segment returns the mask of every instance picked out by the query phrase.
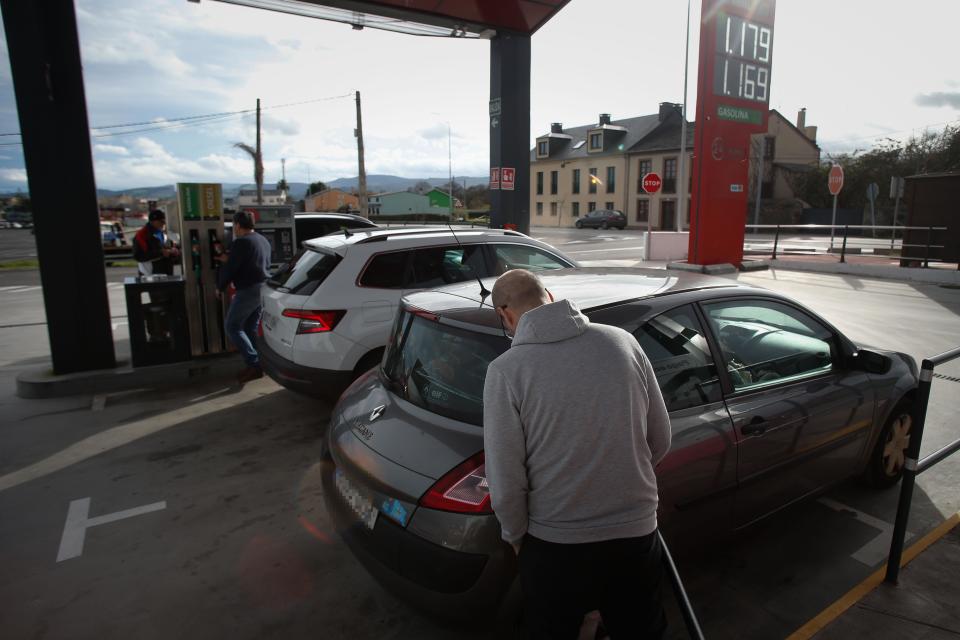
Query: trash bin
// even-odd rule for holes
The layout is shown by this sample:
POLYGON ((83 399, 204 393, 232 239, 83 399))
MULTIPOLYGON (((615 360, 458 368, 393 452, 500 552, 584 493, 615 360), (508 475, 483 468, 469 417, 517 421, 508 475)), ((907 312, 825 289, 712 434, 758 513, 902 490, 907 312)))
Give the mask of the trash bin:
POLYGON ((133 367, 155 365, 190 360, 190 344, 184 294, 185 283, 181 276, 156 275, 125 278, 124 283, 133 367))

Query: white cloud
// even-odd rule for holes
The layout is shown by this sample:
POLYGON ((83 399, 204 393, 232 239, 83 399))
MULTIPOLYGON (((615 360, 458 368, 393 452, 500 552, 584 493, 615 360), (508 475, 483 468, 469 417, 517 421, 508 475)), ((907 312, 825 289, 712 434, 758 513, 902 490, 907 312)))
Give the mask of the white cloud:
POLYGON ((11 168, 9 169, 0 169, 0 177, 8 181, 26 183, 27 181, 27 174, 25 169, 21 168, 11 168))
POLYGON ((127 148, 118 145, 100 144, 94 144, 94 151, 100 153, 117 155, 128 156, 130 152, 127 148))

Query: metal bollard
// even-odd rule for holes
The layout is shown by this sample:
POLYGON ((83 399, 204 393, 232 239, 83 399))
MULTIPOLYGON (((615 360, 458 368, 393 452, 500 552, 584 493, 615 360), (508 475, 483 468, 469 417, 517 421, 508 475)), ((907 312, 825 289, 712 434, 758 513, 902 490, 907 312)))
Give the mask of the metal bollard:
POLYGON ((778 224, 776 229, 774 245, 773 244, 772 260, 777 260, 777 251, 780 232, 780 225, 778 224))
POLYGON ((916 398, 911 414, 912 424, 908 449, 905 460, 897 513, 886 570, 885 582, 896 584, 898 579, 907 524, 912 500, 925 420, 929 401, 934 364, 926 359, 922 362, 916 398))
POLYGON ((845 252, 847 244, 849 226, 845 224, 844 229, 844 235, 841 252, 840 263, 845 263, 845 252))
POLYGON ((931 249, 932 235, 933 228, 931 225, 928 229, 926 251, 925 258, 923 268, 929 268, 930 247, 931 249))

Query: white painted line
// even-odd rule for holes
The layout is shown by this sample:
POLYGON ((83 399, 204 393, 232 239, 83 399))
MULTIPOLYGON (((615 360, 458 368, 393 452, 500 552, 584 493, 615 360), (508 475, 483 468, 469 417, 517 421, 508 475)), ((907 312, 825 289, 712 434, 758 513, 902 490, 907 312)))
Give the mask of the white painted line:
POLYGON ((4 290, 5 292, 14 293, 18 293, 25 292, 36 289, 38 289, 41 287, 31 286, 22 286, 13 286, 5 287, 4 290))
POLYGON ((81 556, 83 551, 86 530, 91 527, 109 523, 164 509, 167 503, 163 501, 99 516, 92 518, 88 518, 91 499, 88 497, 72 501, 69 506, 66 520, 57 557, 58 562, 81 556))
MULTIPOLYGON (((889 549, 893 528, 892 524, 846 505, 828 498, 819 498, 819 502, 838 512, 849 512, 859 521, 882 532, 850 555, 853 559, 869 567, 875 566, 888 556, 889 549)), ((910 539, 915 535, 907 530, 905 539, 910 539)))
POLYGON ((0 477, 0 492, 48 475, 93 457, 161 431, 223 410, 236 408, 277 392, 279 387, 248 385, 249 393, 244 390, 240 396, 232 394, 210 399, 206 402, 192 404, 161 414, 110 428, 72 444, 41 460, 0 477))
POLYGON ((101 411, 104 409, 106 401, 106 394, 95 394, 92 399, 91 411, 101 411))
POLYGON ((564 252, 571 255, 590 253, 604 253, 616 251, 633 251, 641 254, 644 248, 639 246, 637 247, 625 247, 591 250, 569 251, 564 252))

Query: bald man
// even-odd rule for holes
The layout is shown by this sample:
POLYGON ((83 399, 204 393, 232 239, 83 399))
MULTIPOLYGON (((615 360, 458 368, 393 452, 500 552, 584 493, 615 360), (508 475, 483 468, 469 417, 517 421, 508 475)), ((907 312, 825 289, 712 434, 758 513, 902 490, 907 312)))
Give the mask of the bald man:
POLYGON ((570 300, 555 300, 535 274, 517 269, 500 275, 492 290, 492 303, 508 334, 513 335, 512 347, 488 365, 484 393, 484 437, 486 472, 494 511, 501 525, 502 537, 519 553, 519 573, 524 596, 525 624, 532 638, 576 638, 585 613, 598 608, 611 638, 660 638, 667 629, 660 596, 661 551, 656 534, 658 494, 654 467, 669 451, 671 436, 668 414, 650 362, 632 335, 616 327, 592 324, 570 300))

